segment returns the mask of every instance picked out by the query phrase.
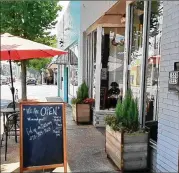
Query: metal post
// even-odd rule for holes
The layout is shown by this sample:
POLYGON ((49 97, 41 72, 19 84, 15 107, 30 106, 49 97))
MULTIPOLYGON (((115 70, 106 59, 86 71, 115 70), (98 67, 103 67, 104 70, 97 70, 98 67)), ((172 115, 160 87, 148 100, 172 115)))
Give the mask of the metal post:
MULTIPOLYGON (((11 84, 12 85, 11 90, 12 94, 13 106, 14 112, 15 110, 15 104, 14 93, 14 89, 15 91, 13 84, 13 77, 12 68, 12 64, 11 60, 9 60, 10 68, 11 84)), ((9 54, 10 56, 10 51, 9 54)))

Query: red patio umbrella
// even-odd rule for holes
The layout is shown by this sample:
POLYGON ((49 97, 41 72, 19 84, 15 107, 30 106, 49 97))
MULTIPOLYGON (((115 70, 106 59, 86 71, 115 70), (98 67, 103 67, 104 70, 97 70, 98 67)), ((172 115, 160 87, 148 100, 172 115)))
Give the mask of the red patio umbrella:
MULTIPOLYGON (((11 82, 12 86, 11 90, 12 92, 13 102, 14 104, 14 90, 13 81, 12 68, 11 61, 14 60, 18 60, 20 61, 35 58, 41 58, 52 57, 56 55, 60 55, 68 53, 59 49, 44 45, 30 40, 24 39, 20 37, 14 36, 7 33, 1 35, 1 45, 0 52, 1 52, 0 56, 0 60, 9 60, 10 68, 11 82)), ((14 110, 15 108, 15 103, 14 105, 14 110)), ((25 80, 24 83, 26 82, 25 80)))

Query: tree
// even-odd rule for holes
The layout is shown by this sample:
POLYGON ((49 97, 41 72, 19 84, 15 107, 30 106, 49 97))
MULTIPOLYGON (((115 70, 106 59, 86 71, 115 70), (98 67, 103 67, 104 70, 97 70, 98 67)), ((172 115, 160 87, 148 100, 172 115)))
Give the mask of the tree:
MULTIPOLYGON (((44 68, 48 65, 46 64, 49 64, 51 60, 51 58, 47 58, 43 59, 44 58, 40 59, 39 58, 37 59, 32 59, 28 61, 27 66, 35 69, 39 71, 43 68, 44 68)), ((34 41, 40 42, 38 43, 43 43, 50 46, 55 47, 57 46, 57 41, 55 36, 47 36, 44 38, 38 38, 34 41)))
MULTIPOLYGON (((53 28, 57 22, 56 19, 58 15, 58 11, 61 10, 61 6, 58 5, 58 1, 53 0, 51 1, 44 1, 42 0, 38 1, 16 0, 12 0, 10 1, 1 1, 0 4, 0 10, 1 30, 1 34, 4 33, 10 33, 10 34, 35 41, 36 41, 40 40, 43 44, 47 42, 47 38, 50 38, 48 30, 53 28)), ((25 100, 27 99, 26 88, 26 69, 27 61, 23 60, 25 61, 21 61, 21 68, 22 74, 21 78, 22 82, 22 99, 25 100)))

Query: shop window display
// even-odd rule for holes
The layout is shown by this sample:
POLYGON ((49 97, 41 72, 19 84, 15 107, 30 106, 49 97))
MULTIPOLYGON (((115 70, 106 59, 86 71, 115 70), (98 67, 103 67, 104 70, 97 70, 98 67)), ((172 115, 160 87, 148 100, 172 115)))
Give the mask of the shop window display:
POLYGON ((102 41, 102 58, 101 63, 102 61, 101 80, 101 91, 100 95, 101 95, 100 101, 100 105, 101 109, 114 109, 116 106, 118 100, 121 100, 121 96, 123 84, 123 74, 124 54, 124 44, 125 28, 104 28, 104 33, 102 41))

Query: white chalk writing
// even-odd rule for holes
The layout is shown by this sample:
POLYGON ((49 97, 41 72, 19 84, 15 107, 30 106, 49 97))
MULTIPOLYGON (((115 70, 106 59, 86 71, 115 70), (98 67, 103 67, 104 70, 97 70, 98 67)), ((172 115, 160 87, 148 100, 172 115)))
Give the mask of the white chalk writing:
POLYGON ((52 133, 53 134, 57 137, 59 137, 61 136, 63 131, 62 122, 62 115, 59 116, 58 113, 58 109, 61 107, 55 106, 56 107, 52 106, 35 107, 31 106, 26 109, 23 110, 26 112, 26 120, 27 120, 29 125, 28 128, 25 128, 26 134, 27 134, 30 141, 36 140, 40 139, 40 137, 48 133, 52 133))

